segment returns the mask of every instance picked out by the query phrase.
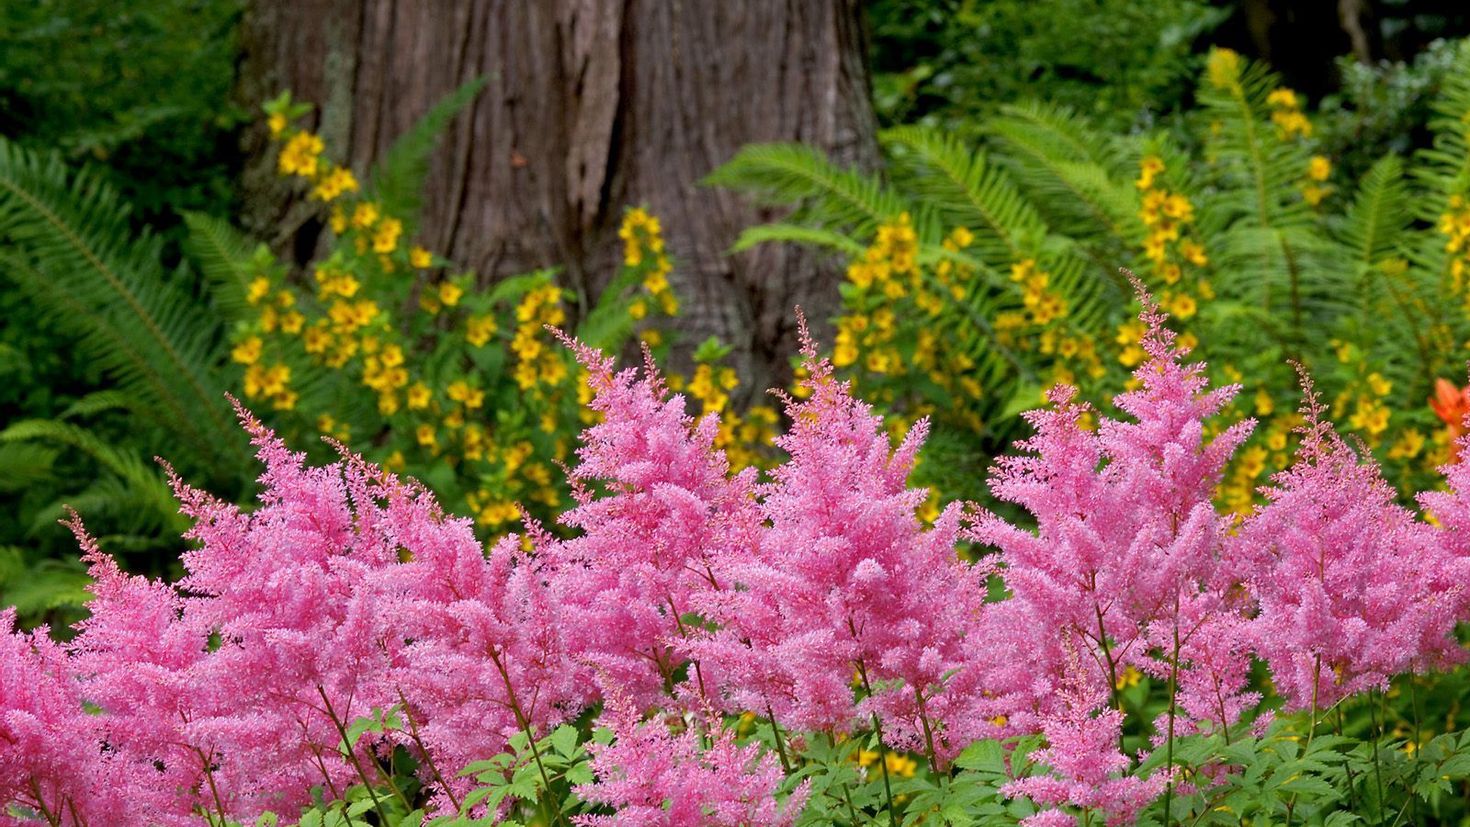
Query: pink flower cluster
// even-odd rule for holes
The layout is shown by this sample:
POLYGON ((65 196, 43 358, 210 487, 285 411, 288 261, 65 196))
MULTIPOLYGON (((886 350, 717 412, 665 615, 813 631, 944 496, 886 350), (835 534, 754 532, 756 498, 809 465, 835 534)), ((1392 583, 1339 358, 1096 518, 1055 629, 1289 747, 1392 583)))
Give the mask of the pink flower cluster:
POLYGON ((1112 415, 1078 402, 1072 388, 1054 389, 1051 408, 1026 414, 1036 433, 995 464, 994 497, 1029 514, 1024 522, 953 503, 927 528, 918 515, 928 492, 907 485, 928 425, 921 421, 894 447, 881 420, 805 341, 806 376, 798 398, 783 398, 790 430, 775 443, 789 458, 766 477, 730 471, 712 419, 694 420, 652 369, 615 371, 611 359, 569 341, 588 374, 600 421, 586 430, 571 477, 577 505, 562 516, 566 537, 536 525, 483 548, 468 521, 442 513, 431 494, 354 456, 313 468, 242 411, 264 467, 259 507, 247 511, 173 480, 182 510, 195 523, 176 585, 129 576, 72 520, 95 581, 90 615, 67 646, 9 629, 0 642, 0 826, 43 819, 55 827, 251 819, 268 810, 292 819, 319 786, 330 798, 357 784, 384 785, 391 750, 413 752, 438 813, 461 808, 469 783, 458 770, 502 750, 516 732, 538 735, 597 706, 616 740, 592 749, 596 780, 577 792, 616 814, 583 817, 583 825, 791 824, 807 792, 787 790, 775 758, 720 724, 721 714, 752 712, 782 732, 875 729, 890 748, 921 754, 939 772, 977 738, 1041 734, 1043 774, 1017 779, 1004 790, 1044 806, 1035 824, 1065 824, 1081 808, 1116 824, 1133 819, 1174 780, 1169 768, 1143 777, 1120 745, 1119 689, 1137 674, 1170 688, 1169 712, 1151 724, 1156 740, 1235 727, 1259 701, 1247 677, 1259 658, 1289 707, 1314 711, 1401 674, 1460 661, 1452 627, 1470 611, 1470 442, 1447 472, 1450 490, 1421 497, 1436 525, 1399 506, 1376 470, 1334 434, 1308 388, 1301 454, 1267 492, 1268 503, 1239 523, 1217 511, 1212 498, 1223 469, 1254 423, 1215 423, 1237 388, 1210 388, 1202 364, 1191 364, 1145 293, 1146 360, 1112 415), (343 745, 353 721, 390 712, 403 726, 343 745), (977 564, 959 556, 961 542, 984 553, 977 564))

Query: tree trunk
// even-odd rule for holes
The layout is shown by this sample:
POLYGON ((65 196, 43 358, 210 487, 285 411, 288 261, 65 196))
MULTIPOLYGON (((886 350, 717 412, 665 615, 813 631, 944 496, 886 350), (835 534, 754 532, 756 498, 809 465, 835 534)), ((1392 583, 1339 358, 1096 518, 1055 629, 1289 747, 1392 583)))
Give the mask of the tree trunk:
MULTIPOLYGON (((621 252, 616 230, 625 206, 644 204, 661 219, 676 268, 671 280, 684 309, 678 325, 686 346, 715 334, 734 348, 735 364, 758 390, 780 380, 793 345, 796 304, 819 322, 837 306, 838 263, 806 249, 767 247, 733 256, 726 253, 743 227, 772 217, 728 192, 699 186, 699 180, 748 142, 804 141, 828 151, 840 162, 871 166, 877 156, 858 0, 752 0, 732 3, 640 0, 256 0, 247 16, 242 96, 252 105, 286 87, 300 100, 318 102, 322 135, 356 170, 365 170, 437 100, 475 76, 486 75, 488 86, 446 133, 428 176, 420 242, 491 280, 541 267, 562 266, 564 285, 590 297, 612 277, 621 252)), ((304 206, 289 204, 272 178, 258 133, 247 181, 253 226, 307 257, 316 242, 304 206)))

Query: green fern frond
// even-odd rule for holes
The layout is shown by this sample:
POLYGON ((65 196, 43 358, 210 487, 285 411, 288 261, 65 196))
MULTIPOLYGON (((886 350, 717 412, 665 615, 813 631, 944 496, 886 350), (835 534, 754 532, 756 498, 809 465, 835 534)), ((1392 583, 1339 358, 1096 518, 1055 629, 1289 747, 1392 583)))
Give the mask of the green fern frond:
POLYGON ((0 138, 0 238, 6 245, 0 254, 3 270, 59 328, 73 333, 82 347, 140 403, 137 409, 175 439, 175 446, 192 465, 216 471, 244 467, 243 445, 223 398, 225 386, 217 367, 224 362, 218 325, 199 309, 181 273, 167 274, 160 265, 160 241, 146 234, 135 238, 128 227, 128 208, 99 175, 88 171, 70 173, 57 155, 32 153, 0 138))
POLYGON ((746 145, 729 161, 708 175, 702 183, 743 191, 768 205, 797 207, 786 222, 834 230, 845 230, 857 237, 870 235, 878 224, 914 208, 908 200, 885 187, 877 177, 857 170, 840 168, 816 149, 800 144, 776 143, 746 145))
POLYGON ((1055 229, 1089 241, 1105 241, 1123 234, 1138 212, 1138 197, 1123 153, 1108 136, 1092 129, 1085 120, 1064 108, 1038 103, 1002 106, 1002 116, 987 123, 986 131, 997 140, 1003 158, 1018 181, 1055 229))
POLYGON ((91 581, 79 560, 33 559, 24 549, 14 546, 0 546, 0 604, 14 606, 23 621, 35 621, 58 609, 81 607, 92 596, 86 589, 91 581))
POLYGON ((844 233, 815 227, 809 227, 783 222, 777 222, 745 228, 732 247, 731 252, 742 252, 765 243, 791 243, 814 247, 829 249, 851 257, 861 255, 864 250, 863 245, 844 233))
POLYGON ((210 285, 210 295, 214 305, 230 318, 241 318, 248 312, 249 304, 247 300, 249 284, 256 274, 252 259, 259 247, 227 222, 202 213, 186 212, 182 216, 189 233, 184 241, 185 252, 210 285))
POLYGON ((881 137, 911 178, 907 181, 923 202, 933 207, 948 226, 963 226, 977 233, 976 246, 983 257, 997 267, 1029 256, 1047 229, 1040 216, 1003 170, 989 163, 987 157, 952 136, 926 127, 904 126, 885 131, 881 137))
POLYGON ((37 485, 44 484, 53 479, 55 471, 54 466, 61 452, 57 447, 38 443, 0 443, 0 492, 11 493, 23 492, 37 485))
POLYGON ((78 399, 61 412, 57 417, 62 420, 90 416, 113 410, 130 410, 136 403, 125 393, 114 388, 90 393, 78 399))
POLYGON ((440 100, 405 133, 395 141, 369 175, 369 188, 371 196, 380 202, 387 214, 403 219, 406 233, 411 236, 422 211, 422 194, 431 156, 444 132, 455 117, 469 105, 488 82, 484 75, 468 81, 440 100))

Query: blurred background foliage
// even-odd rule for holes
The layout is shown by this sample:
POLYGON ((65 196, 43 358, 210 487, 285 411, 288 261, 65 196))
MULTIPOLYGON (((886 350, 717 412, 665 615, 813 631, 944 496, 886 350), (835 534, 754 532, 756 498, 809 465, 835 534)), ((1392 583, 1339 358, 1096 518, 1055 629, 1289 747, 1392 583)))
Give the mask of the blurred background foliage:
MULTIPOLYGON (((557 471, 581 425, 574 372, 539 325, 567 322, 604 347, 673 349, 690 368, 671 382, 722 422, 721 439, 744 465, 767 461, 760 446, 779 425, 769 405, 735 410, 737 376, 720 341, 676 341, 664 323, 690 308, 671 292, 659 218, 628 204, 616 279, 601 299, 560 289, 554 269, 493 286, 414 240, 414 200, 435 142, 479 86, 452 95, 395 144, 396 160, 369 172, 340 166, 346 148, 322 144, 296 121, 311 108, 281 98, 271 115, 240 101, 242 0, 44 0, 0 5, 0 414, 0 600, 18 604, 27 623, 73 617, 83 581, 69 534, 54 524, 63 503, 75 504, 133 570, 165 574, 182 541, 157 455, 226 498, 250 497, 255 474, 224 393, 231 392, 302 448, 324 456, 320 432, 429 482, 489 533, 514 518, 518 505, 546 517, 565 499, 557 471), (324 230, 315 251, 273 250, 239 232, 245 147, 259 147, 324 230)), ((1303 305, 1312 330, 1276 337, 1267 348, 1240 330, 1268 294, 1306 271, 1264 251, 1263 234, 1279 233, 1305 255, 1308 295, 1324 296, 1371 273, 1419 274, 1412 299, 1432 305, 1451 264, 1440 223, 1460 191, 1453 121, 1470 15, 1456 3, 1416 0, 1322 4, 1092 0, 873 0, 862 7, 884 161, 881 170, 845 170, 809 147, 749 147, 708 181, 798 209, 778 226, 752 227, 740 244, 814 244, 848 268, 833 355, 900 423, 936 411, 942 420, 924 474, 947 495, 980 496, 985 464, 1016 435, 1014 415, 1056 378, 1111 388, 1127 368, 1129 295, 1114 269, 1130 264, 1181 313, 1222 369, 1271 380, 1240 412, 1291 411, 1292 382, 1271 360, 1310 353, 1334 373, 1346 417, 1364 392, 1392 413, 1392 425, 1368 436, 1384 457, 1421 473, 1445 437, 1425 398, 1462 357, 1453 327, 1426 362, 1420 338, 1338 361, 1336 345, 1367 328, 1386 281, 1342 301, 1303 305), (1149 256, 1149 201, 1191 214, 1163 260, 1149 256), (1209 75, 1219 54, 1239 55, 1240 106, 1209 75), (1247 157, 1238 130, 1263 128, 1271 163, 1247 157), (933 315, 955 335, 940 349, 911 321, 933 315), (1389 455, 1411 430, 1427 443, 1411 457, 1389 455), (1260 180, 1276 194, 1263 209, 1243 197, 1260 180), (1168 265, 1207 261, 1178 288, 1168 265), (1363 226, 1394 231, 1362 242, 1363 226)), ((1284 457, 1286 419, 1262 433, 1245 486, 1284 457)))

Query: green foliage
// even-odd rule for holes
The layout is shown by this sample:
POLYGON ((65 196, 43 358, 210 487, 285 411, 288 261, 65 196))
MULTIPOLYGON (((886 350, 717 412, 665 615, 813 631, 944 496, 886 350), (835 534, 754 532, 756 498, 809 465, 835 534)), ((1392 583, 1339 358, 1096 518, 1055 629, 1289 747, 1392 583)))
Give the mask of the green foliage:
POLYGON ((0 133, 30 149, 57 149, 69 162, 106 160, 102 176, 139 210, 143 222, 173 222, 176 210, 188 209, 224 213, 233 198, 234 132, 243 119, 242 111, 231 105, 236 60, 235 25, 244 8, 241 0, 145 0, 123 4, 91 0, 46 0, 42 2, 6 3, 0 10, 0 37, 7 45, 0 59, 0 133))
POLYGON ((1086 113, 1113 129, 1127 128, 1176 107, 1188 92, 1188 80, 1198 63, 1192 44, 1223 21, 1230 12, 1198 0, 1137 3, 1124 0, 1067 0, 1042 4, 1013 0, 943 0, 939 2, 884 0, 868 5, 867 12, 873 28, 875 102, 881 119, 888 123, 916 122, 953 129, 966 129, 995 113, 997 105, 1032 97, 1048 100, 1086 113))
MULTIPOLYGON (((1267 69, 1225 49, 1210 53, 1182 136, 1176 131, 1119 136, 1054 103, 1002 105, 977 138, 923 126, 903 126, 882 133, 889 162, 882 176, 842 169, 808 151, 782 145, 748 147, 708 180, 796 208, 778 224, 750 228, 736 246, 789 241, 844 251, 850 262, 833 356, 872 398, 899 414, 933 416, 941 428, 930 465, 949 482, 951 469, 1006 450, 1009 417, 1040 402, 1039 390, 1057 380, 1079 384, 1088 396, 1119 384, 1139 359, 1131 289, 1118 274, 1120 264, 1139 274, 1189 342, 1207 342, 1206 358, 1224 382, 1248 382, 1232 413, 1266 419, 1220 496, 1243 509, 1266 472, 1285 463, 1298 390, 1287 360, 1302 361, 1316 374, 1339 420, 1360 435, 1397 478, 1420 484, 1446 455, 1448 435, 1425 404, 1438 377, 1461 383, 1467 352, 1466 233, 1470 233, 1470 154, 1464 125, 1470 106, 1470 47, 1461 46, 1434 101, 1433 146, 1409 159, 1384 155, 1351 180, 1325 151, 1310 110, 1267 69)), ((975 484, 946 493, 983 497, 975 484)))

